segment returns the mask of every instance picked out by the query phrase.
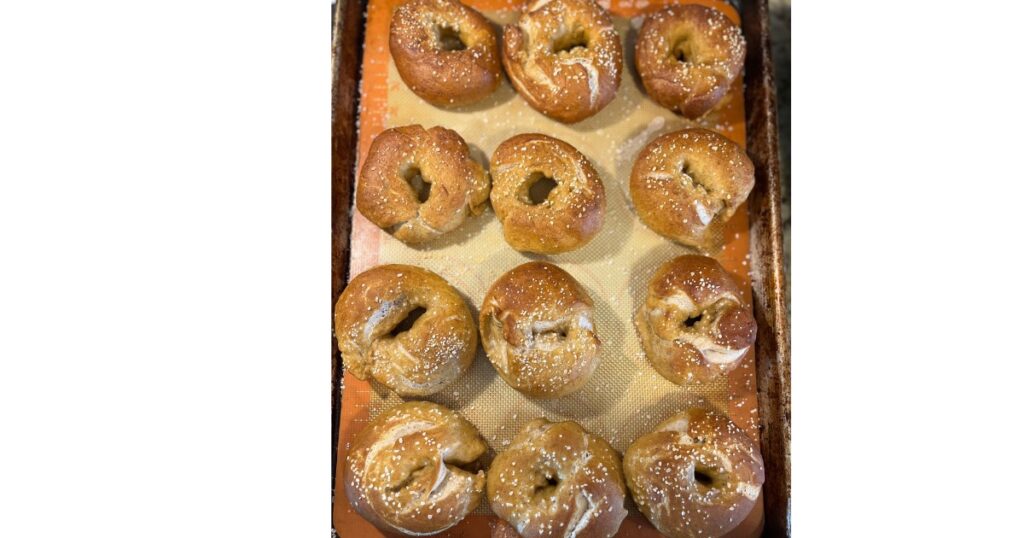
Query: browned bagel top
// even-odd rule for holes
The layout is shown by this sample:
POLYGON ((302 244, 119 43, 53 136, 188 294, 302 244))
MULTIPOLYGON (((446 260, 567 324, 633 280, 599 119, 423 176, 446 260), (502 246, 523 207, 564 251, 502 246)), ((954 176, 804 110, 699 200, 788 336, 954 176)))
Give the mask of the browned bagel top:
POLYGON ((709 110, 724 96, 742 68, 745 55, 745 42, 741 30, 721 12, 712 8, 693 4, 667 6, 645 18, 637 39, 636 46, 637 68, 644 86, 653 100, 690 118, 696 118, 709 110))
POLYGON ((634 164, 630 179, 630 194, 638 215, 643 222, 655 231, 676 241, 693 246, 707 247, 707 230, 726 222, 746 199, 754 184, 754 167, 744 150, 726 137, 709 130, 694 128, 667 133, 655 139, 642 149, 634 164))
POLYGON ((726 416, 697 408, 692 408, 667 419, 656 427, 654 431, 639 438, 630 445, 624 456, 623 465, 628 486, 638 507, 660 532, 671 538, 721 536, 739 525, 752 509, 764 482, 763 462, 756 444, 726 416))
POLYGON ((646 298, 636 313, 635 321, 645 353, 654 368, 667 379, 678 384, 694 381, 701 382, 710 380, 735 369, 755 341, 756 325, 749 306, 743 298, 738 285, 716 260, 706 256, 684 255, 669 261, 660 266, 648 284, 646 298))
POLYGON ((474 426, 451 410, 430 402, 407 402, 388 409, 367 424, 355 437, 347 458, 345 472, 345 485, 348 498, 355 511, 383 531, 408 535, 434 534, 455 525, 478 505, 484 491, 486 478, 484 471, 471 472, 460 468, 472 463, 487 451, 486 443, 474 426))
POLYGON ((593 321, 593 302, 583 287, 568 273, 552 264, 538 261, 519 265, 498 278, 487 292, 480 310, 480 328, 482 341, 488 357, 501 376, 514 388, 530 395, 542 397, 558 396, 579 389, 596 367, 600 342, 596 334, 593 321))
POLYGON ((512 524, 522 538, 537 538, 548 536, 609 538, 615 535, 627 513, 624 505, 626 493, 619 456, 604 440, 571 421, 554 423, 540 417, 528 423, 507 448, 496 457, 489 471, 487 486, 489 503, 497 515, 512 524))
POLYGON ((461 225, 468 215, 476 215, 483 211, 490 189, 489 178, 483 167, 472 159, 465 141, 456 132, 439 126, 425 129, 418 124, 386 129, 374 139, 360 173, 356 197, 357 208, 368 220, 406 243, 417 243, 430 240, 461 225), (427 188, 429 183, 429 196, 421 202, 423 191, 427 188))
POLYGON ((621 81, 622 49, 619 36, 607 11, 592 0, 535 0, 525 6, 519 22, 505 27, 502 51, 503 62, 513 84, 526 101, 535 109, 559 121, 573 123, 597 113, 613 99, 621 81))
POLYGON ((597 234, 603 223, 605 207, 605 193, 603 183, 589 160, 573 146, 559 139, 536 133, 517 135, 501 143, 491 157, 491 168, 493 179, 491 201, 497 216, 502 223, 504 236, 511 246, 519 250, 544 253, 555 253, 569 251, 583 246, 597 234), (541 202, 536 202, 530 190, 545 177, 556 184, 541 202))
POLYGON ((456 290, 437 274, 414 266, 394 264, 375 267, 355 276, 342 293, 335 307, 335 331, 345 368, 361 379, 372 377, 402 395, 409 396, 433 394, 459 377, 471 363, 475 355, 477 340, 476 328, 469 308, 456 290), (401 325, 417 310, 419 315, 408 328, 401 325))
POLYGON ((496 33, 490 22, 478 12, 456 0, 409 0, 398 7, 393 14, 390 28, 389 47, 400 75, 413 92, 434 105, 445 106, 468 104, 481 99, 495 90, 500 82, 500 60, 496 33))

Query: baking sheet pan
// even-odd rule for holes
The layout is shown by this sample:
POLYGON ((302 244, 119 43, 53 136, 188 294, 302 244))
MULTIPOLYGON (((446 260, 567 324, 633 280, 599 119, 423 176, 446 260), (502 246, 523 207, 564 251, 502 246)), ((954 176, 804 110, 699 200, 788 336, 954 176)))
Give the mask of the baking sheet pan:
MULTIPOLYGON (((496 144, 515 132, 541 131, 570 141, 596 162, 609 195, 609 216, 597 240, 581 251, 546 258, 570 271, 588 287, 598 306, 598 332, 606 343, 598 373, 578 396, 537 408, 498 380, 481 352, 469 376, 432 399, 459 410, 482 429, 494 449, 499 449, 523 423, 539 413, 550 418, 572 418, 606 438, 621 451, 635 435, 621 427, 625 423, 645 431, 687 401, 724 409, 756 439, 758 432, 756 381, 751 358, 725 383, 681 390, 657 376, 635 351, 635 333, 629 318, 650 272, 658 263, 686 250, 668 243, 643 227, 627 207, 627 190, 620 188, 636 151, 655 134, 687 123, 650 103, 638 90, 632 72, 631 47, 635 21, 622 20, 618 23, 626 39, 626 74, 616 100, 597 116, 574 126, 559 125, 530 110, 506 83, 492 98, 467 110, 443 112, 417 99, 400 82, 386 52, 387 19, 395 1, 383 0, 370 2, 362 81, 363 91, 359 152, 364 155, 370 139, 383 128, 410 123, 441 124, 457 130, 486 157, 496 144), (631 408, 643 410, 637 420, 623 420, 631 408), (632 394, 628 388, 635 384, 645 389, 632 394), (637 400, 656 403, 637 406, 637 400)), ((490 212, 468 223, 452 237, 414 250, 377 231, 357 214, 353 215, 350 275, 378 263, 398 261, 426 266, 445 276, 477 306, 487 286, 501 273, 525 260, 542 257, 518 254, 501 241, 498 224, 490 212), (459 263, 469 257, 473 263, 459 263)), ((365 420, 397 399, 346 375, 341 410, 341 455, 347 441, 365 420)), ((741 210, 727 233, 727 248, 718 258, 750 289, 751 263, 746 212, 741 210)), ((725 103, 702 123, 741 143, 745 142, 742 89, 738 84, 725 103)), ((470 2, 493 20, 512 20, 511 2, 470 2)), ((623 2, 610 5, 612 12, 629 18, 654 8, 656 4, 623 2)), ((355 533, 360 522, 346 518, 347 501, 339 495, 335 521, 355 533)), ((485 524, 490 530, 496 528, 491 517, 473 517, 451 531, 453 536, 485 524)), ((640 532, 647 522, 632 516, 623 526, 624 533, 635 524, 640 532)), ((336 198, 336 216, 347 217, 347 212, 338 211, 336 198)), ((353 536, 374 531, 368 526, 353 536)), ((341 75, 335 80, 337 97, 341 75)))

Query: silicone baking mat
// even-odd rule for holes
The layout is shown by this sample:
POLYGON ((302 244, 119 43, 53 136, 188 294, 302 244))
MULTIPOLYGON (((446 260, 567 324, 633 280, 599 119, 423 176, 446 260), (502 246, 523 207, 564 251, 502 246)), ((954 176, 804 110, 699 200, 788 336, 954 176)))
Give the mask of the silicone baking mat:
MULTIPOLYGON (((660 377, 646 361, 631 317, 643 299, 649 278, 661 263, 691 250, 668 241, 646 228, 636 217, 628 200, 628 180, 634 157, 645 144, 659 134, 694 124, 717 131, 744 146, 745 142, 742 81, 738 81, 714 110, 697 122, 688 121, 655 104, 643 92, 633 66, 633 45, 643 16, 668 2, 617 0, 600 2, 613 13, 625 47, 623 80, 615 99, 597 115, 574 125, 563 125, 531 109, 504 79, 498 90, 484 101, 459 109, 447 110, 433 107, 413 94, 400 79, 387 49, 391 12, 403 0, 371 0, 368 7, 359 132, 359 166, 363 163, 371 141, 384 129, 408 124, 441 125, 459 132, 482 163, 502 141, 518 133, 539 132, 565 140, 590 158, 605 185, 608 205, 604 225, 595 239, 578 251, 549 256, 519 253, 505 243, 499 222, 490 208, 458 229, 426 245, 407 246, 377 228, 358 213, 353 211, 351 275, 383 263, 407 263, 436 271, 464 294, 475 315, 490 284, 507 270, 530 260, 543 259, 561 266, 583 284, 595 302, 595 327, 602 344, 600 365, 582 390, 557 400, 531 400, 507 386, 495 372, 480 346, 474 365, 456 383, 428 399, 456 410, 478 427, 492 448, 486 459, 501 451, 528 421, 541 415, 551 420, 573 420, 607 440, 620 453, 635 439, 669 416, 690 405, 709 406, 726 413, 756 441, 758 420, 753 355, 751 351, 732 374, 709 384, 677 386, 660 377)), ((339 445, 339 486, 348 445, 367 420, 402 400, 375 382, 361 381, 344 372, 339 445)), ((715 256, 741 284, 748 304, 750 300, 748 214, 745 204, 723 230, 724 249, 715 256)), ((439 536, 516 536, 512 529, 493 516, 485 502, 469 518, 439 536)), ((378 531, 351 510, 342 486, 336 488, 334 520, 339 535, 347 537, 382 536, 378 531)), ((497 25, 516 21, 521 3, 498 0, 466 1, 497 25)), ((655 536, 659 535, 630 503, 630 514, 618 536, 655 536)), ((749 535, 758 528, 762 515, 760 505, 734 535, 749 535)), ((695 2, 719 8, 738 24, 738 14, 724 1, 695 2)))

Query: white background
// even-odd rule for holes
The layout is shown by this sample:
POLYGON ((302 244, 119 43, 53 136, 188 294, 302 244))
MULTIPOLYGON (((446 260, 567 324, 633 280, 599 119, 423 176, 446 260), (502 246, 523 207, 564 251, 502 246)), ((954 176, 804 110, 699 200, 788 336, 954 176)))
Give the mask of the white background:
MULTIPOLYGON (((0 13, 0 536, 327 536, 330 518, 329 263, 330 225, 330 15, 328 2, 111 2, 6 2, 0 13)), ((793 529, 796 536, 1019 535, 1021 471, 1021 223, 1021 11, 1016 3, 862 2, 797 2, 794 20, 793 259, 793 529)))

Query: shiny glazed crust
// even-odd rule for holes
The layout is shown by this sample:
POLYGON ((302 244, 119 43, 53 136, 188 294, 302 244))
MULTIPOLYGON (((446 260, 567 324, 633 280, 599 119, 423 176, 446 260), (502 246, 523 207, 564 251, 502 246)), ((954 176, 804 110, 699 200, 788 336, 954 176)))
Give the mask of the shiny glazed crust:
POLYGON ((500 84, 500 64, 496 33, 488 20, 475 10, 455 0, 409 0, 396 9, 392 18, 389 37, 390 51, 400 76, 409 88, 421 98, 436 106, 456 106, 469 104, 480 100, 492 93, 500 84), (451 45, 460 42, 463 50, 454 50, 451 45))
POLYGON ((438 533, 455 525, 478 505, 483 494, 486 482, 485 471, 470 472, 460 468, 471 464, 487 451, 486 443, 474 426, 451 410, 430 402, 407 402, 389 409, 370 422, 355 437, 345 465, 345 488, 351 506, 357 513, 383 531, 410 536, 419 536, 438 533))
POLYGON ((657 233, 682 244, 709 250, 714 250, 712 231, 721 229, 746 199, 754 185, 754 166, 743 149, 727 138, 712 131, 696 128, 677 131, 659 136, 642 149, 633 166, 630 181, 630 194, 637 214, 642 222, 657 233))
POLYGON ((704 6, 690 4, 682 5, 674 4, 666 7, 646 18, 639 32, 636 44, 636 65, 643 85, 650 97, 659 104, 690 118, 697 118, 713 108, 726 94, 743 67, 746 47, 741 30, 720 11, 704 6))
POLYGON ((488 472, 487 493, 490 506, 498 516, 510 523, 523 538, 557 537, 594 538, 609 538, 615 535, 627 513, 624 504, 626 492, 619 456, 603 439, 586 431, 574 422, 552 423, 540 417, 532 421, 517 435, 508 449, 496 456, 488 472))
POLYGON ((591 0, 534 0, 524 7, 520 20, 515 24, 505 26, 502 47, 502 60, 511 83, 531 107, 561 123, 574 123, 596 114, 613 99, 621 81, 622 63, 622 48, 618 34, 607 11, 591 0))
POLYGON ((633 498, 640 510, 661 533, 671 538, 701 538, 721 536, 738 526, 752 510, 764 480, 764 466, 758 447, 733 422, 723 415, 694 408, 678 414, 662 423, 652 432, 639 438, 630 445, 625 454, 623 464, 626 480, 633 498))
POLYGON ((739 288, 722 266, 710 257, 689 255, 678 257, 662 265, 657 271, 648 286, 646 299, 635 315, 635 321, 645 353, 653 367, 665 378, 677 384, 693 381, 707 381, 735 369, 754 343, 756 335, 756 324, 749 306, 742 299, 739 288))
POLYGON ((335 330, 345 369, 360 379, 373 378, 403 396, 420 396, 436 393, 459 377, 470 365, 475 356, 477 336, 471 312, 459 293, 441 277, 427 270, 412 266, 395 264, 375 267, 353 278, 338 300, 335 311, 335 330), (424 311, 407 330, 402 331, 401 323, 418 308, 424 311))
POLYGON ((603 223, 605 208, 605 193, 603 183, 588 159, 571 145, 561 140, 540 134, 520 134, 501 143, 492 155, 490 163, 493 182, 491 200, 495 213, 502 224, 505 239, 515 250, 551 254, 574 250, 583 246, 597 234, 603 223), (557 185, 540 204, 533 204, 530 199, 529 188, 543 177, 553 178, 557 185))
POLYGON ((484 210, 490 189, 489 178, 482 166, 470 158, 469 148, 457 132, 440 127, 433 127, 427 131, 420 124, 386 129, 373 140, 360 174, 356 198, 357 209, 370 221, 403 242, 413 244, 431 240, 460 226, 468 215, 478 215, 484 210), (430 184, 429 197, 422 204, 410 181, 414 181, 418 170, 423 182, 430 184))
POLYGON ((488 357, 501 377, 512 387, 531 397, 558 397, 579 389, 598 366, 599 342, 593 324, 593 303, 581 285, 563 270, 547 262, 529 262, 513 269, 498 278, 487 293, 480 311, 480 332, 483 345, 488 357))

